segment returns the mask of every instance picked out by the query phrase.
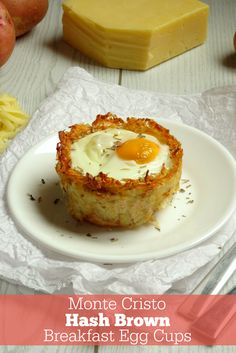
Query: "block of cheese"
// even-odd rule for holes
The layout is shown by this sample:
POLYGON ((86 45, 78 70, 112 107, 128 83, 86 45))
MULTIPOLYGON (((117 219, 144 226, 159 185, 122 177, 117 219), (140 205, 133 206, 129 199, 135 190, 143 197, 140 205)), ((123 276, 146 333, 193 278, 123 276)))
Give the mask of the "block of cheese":
POLYGON ((197 0, 98 0, 64 0, 63 5, 63 34, 64 40, 72 46, 95 60, 108 67, 138 70, 145 70, 182 53, 201 44, 205 41, 207 33, 208 9, 207 5, 197 0))

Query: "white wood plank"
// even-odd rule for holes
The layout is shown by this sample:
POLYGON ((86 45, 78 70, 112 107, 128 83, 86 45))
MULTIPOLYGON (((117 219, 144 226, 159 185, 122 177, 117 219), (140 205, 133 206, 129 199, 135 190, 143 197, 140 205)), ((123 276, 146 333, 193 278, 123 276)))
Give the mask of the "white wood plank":
POLYGON ((201 92, 212 87, 236 84, 236 77, 235 73, 236 65, 236 58, 233 47, 233 36, 236 29, 235 25, 236 11, 235 0, 205 0, 210 5, 209 28, 209 34, 206 43, 181 55, 163 63, 145 72, 129 71, 126 70, 122 71, 122 85, 128 87, 156 91, 166 93, 175 93, 177 94, 201 92))
POLYGON ((47 15, 37 27, 27 34, 17 39, 16 45, 10 60, 0 70, 0 91, 5 91, 19 98, 25 109, 30 113, 34 111, 42 100, 50 93, 54 90, 55 86, 68 67, 75 66, 79 66, 84 68, 96 77, 102 80, 109 82, 118 83, 119 79, 119 70, 113 70, 101 67, 82 55, 77 51, 67 45, 62 39, 62 28, 61 17, 62 15, 61 0, 52 0, 47 15))
POLYGON ((0 279, 0 295, 5 294, 3 295, 20 294, 26 294, 24 295, 30 294, 34 294, 35 292, 33 289, 23 286, 12 283, 9 282, 3 279, 0 279))
POLYGON ((131 347, 123 346, 116 346, 112 347, 99 347, 98 353, 235 353, 235 346, 216 346, 212 347, 200 346, 192 346, 187 347, 183 346, 144 346, 146 347, 136 346, 131 347))
POLYGON ((90 346, 39 346, 8 346, 4 347, 0 347, 0 353, 93 353, 94 351, 94 347, 90 346))
MULTIPOLYGON (((53 0, 50 4, 48 12, 45 18, 37 27, 27 34, 17 39, 16 45, 13 53, 9 61, 0 70, 0 91, 8 93, 17 97, 25 110, 29 113, 32 114, 44 98, 53 91, 59 80, 67 69, 72 66, 80 66, 88 71, 97 78, 104 81, 114 83, 118 83, 119 79, 119 70, 113 70, 104 68, 99 66, 63 42, 62 37, 62 27, 61 18, 62 14, 61 1, 53 0)), ((0 293, 11 294, 29 292, 26 288, 9 284, 4 281, 0 281, 0 293)))
MULTIPOLYGON (((61 22, 61 0, 51 0, 49 12, 44 20, 35 30, 18 40, 13 54, 10 60, 0 71, 0 91, 6 91, 18 97, 20 101, 28 112, 32 113, 43 99, 53 91, 58 81, 68 67, 78 65, 84 68, 96 77, 107 82, 118 83, 120 71, 101 67, 68 46, 61 38, 62 31, 61 22)), ((170 93, 189 93, 202 91, 211 87, 232 84, 236 83, 235 67, 236 63, 232 42, 235 25, 236 11, 235 0, 208 0, 210 7, 209 36, 206 44, 156 67, 146 72, 123 71, 121 83, 127 87, 170 93)), ((235 353, 235 347, 216 347, 210 348, 202 346, 196 347, 131 347, 121 346, 119 347, 101 347, 95 352, 104 353, 137 353, 141 352, 152 353, 203 353, 207 352, 216 353, 235 353)), ((93 347, 63 347, 16 347, 0 347, 0 353, 14 352, 33 353, 65 353, 69 352, 90 353, 94 352, 93 347)), ((0 294, 29 293, 27 289, 0 281, 0 294)))

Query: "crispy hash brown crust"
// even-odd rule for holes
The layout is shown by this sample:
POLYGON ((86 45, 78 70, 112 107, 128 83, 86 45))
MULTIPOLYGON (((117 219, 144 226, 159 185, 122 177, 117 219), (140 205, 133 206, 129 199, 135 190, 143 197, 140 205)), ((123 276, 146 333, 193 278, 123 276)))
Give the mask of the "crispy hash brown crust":
POLYGON ((82 124, 72 125, 69 132, 63 131, 59 132, 59 137, 60 141, 57 146, 57 162, 56 169, 61 181, 61 185, 66 196, 68 207, 71 214, 76 218, 80 220, 87 220, 93 223, 106 226, 124 226, 133 227, 149 221, 156 210, 162 208, 178 189, 182 168, 182 159, 183 151, 180 144, 174 136, 170 135, 168 130, 152 120, 145 118, 139 119, 131 117, 125 121, 110 112, 105 115, 98 115, 92 125, 82 124), (83 175, 78 171, 71 168, 70 150, 73 142, 87 135, 100 130, 110 129, 108 128, 117 128, 129 130, 138 134, 144 133, 152 135, 157 138, 160 142, 169 146, 170 156, 172 163, 171 169, 166 169, 164 165, 159 173, 155 175, 149 175, 147 171, 145 178, 135 179, 128 179, 120 181, 110 177, 102 172, 95 176, 88 174, 83 175))

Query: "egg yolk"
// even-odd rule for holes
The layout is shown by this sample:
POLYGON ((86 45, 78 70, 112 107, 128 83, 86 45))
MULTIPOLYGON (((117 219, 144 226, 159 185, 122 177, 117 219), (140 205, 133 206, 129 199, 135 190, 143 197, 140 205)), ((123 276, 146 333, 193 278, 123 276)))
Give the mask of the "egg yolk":
POLYGON ((116 152, 121 159, 126 160, 133 160, 138 164, 145 164, 149 162, 153 161, 158 154, 160 147, 155 143, 145 138, 136 138, 127 141, 123 143, 117 147, 116 152))

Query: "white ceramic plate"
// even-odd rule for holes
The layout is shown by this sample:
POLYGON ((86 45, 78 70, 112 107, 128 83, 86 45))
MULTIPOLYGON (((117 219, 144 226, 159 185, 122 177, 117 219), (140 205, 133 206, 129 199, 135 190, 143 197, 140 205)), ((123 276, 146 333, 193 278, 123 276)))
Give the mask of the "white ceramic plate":
POLYGON ((10 178, 7 193, 8 205, 15 222, 26 233, 49 248, 62 254, 85 260, 107 263, 125 263, 169 256, 194 246, 208 238, 223 226, 234 210, 236 203, 236 170, 235 161, 226 149, 216 141, 200 131, 180 123, 160 121, 181 141, 184 151, 183 173, 181 183, 181 188, 170 205, 164 210, 156 214, 160 230, 153 225, 145 225, 139 228, 131 230, 112 230, 94 226, 87 223, 79 224, 69 216, 65 208, 55 169, 55 154, 57 139, 57 135, 49 137, 28 151, 16 166, 10 178))

